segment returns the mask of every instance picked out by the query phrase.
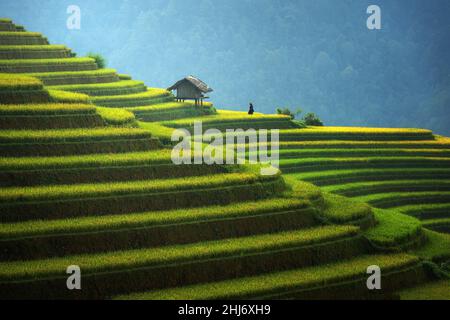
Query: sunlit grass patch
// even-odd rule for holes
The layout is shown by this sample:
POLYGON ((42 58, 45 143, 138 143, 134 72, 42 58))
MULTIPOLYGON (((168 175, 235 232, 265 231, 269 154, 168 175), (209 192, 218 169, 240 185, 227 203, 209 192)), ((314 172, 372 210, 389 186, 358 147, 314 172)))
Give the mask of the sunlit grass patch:
POLYGON ((0 37, 14 36, 15 37, 31 37, 42 36, 42 34, 38 32, 19 32, 21 33, 15 32, 4 31, 0 32, 0 37))
POLYGON ((6 90, 10 91, 23 90, 39 90, 43 88, 42 82, 39 79, 28 76, 21 75, 9 74, 0 73, 0 92, 6 90))
POLYGON ((150 137, 150 133, 144 130, 131 128, 98 128, 94 129, 75 129, 53 130, 0 130, 0 143, 36 143, 78 141, 84 141, 113 138, 121 137, 125 138, 130 137, 150 137))
MULTIPOLYGON (((172 111, 178 109, 189 107, 193 107, 195 103, 189 102, 168 102, 164 103, 160 103, 154 104, 148 106, 144 106, 132 107, 126 109, 130 111, 131 111, 137 114, 147 112, 151 112, 172 111)), ((203 116, 201 119, 198 120, 203 120, 203 116)))
POLYGON ((144 106, 171 101, 174 99, 172 94, 168 91, 164 89, 156 88, 149 88, 144 92, 122 95, 96 96, 92 97, 92 101, 97 105, 111 107, 127 108, 139 106, 144 106))
POLYGON ((450 234, 446 234, 440 233, 425 229, 424 232, 427 238, 427 242, 422 246, 414 250, 413 253, 418 256, 424 259, 431 260, 437 262, 442 262, 450 259, 450 234))
POLYGON ((417 219, 403 214, 397 210, 383 210, 374 208, 373 212, 378 223, 376 226, 366 231, 365 234, 369 240, 377 246, 386 247, 399 247, 417 239, 417 237, 421 234, 422 230, 421 222, 417 219))
POLYGON ((90 103, 90 97, 87 95, 79 93, 69 92, 57 90, 48 90, 48 92, 52 101, 59 103, 83 103, 87 104, 90 103))
POLYGON ((95 59, 85 57, 83 58, 71 58, 49 59, 0 59, 0 66, 3 65, 46 65, 69 64, 78 64, 95 63, 95 59))
POLYGON ((63 90, 68 91, 83 90, 98 89, 119 88, 123 87, 124 88, 133 86, 144 85, 144 81, 130 80, 123 80, 121 81, 109 83, 87 84, 65 85, 56 86, 52 86, 52 89, 63 90))
POLYGON ((214 114, 215 110, 211 104, 205 104, 202 106, 196 106, 191 102, 181 102, 167 101, 169 102, 157 103, 153 103, 150 105, 146 105, 135 107, 128 107, 127 110, 132 111, 140 120, 148 122, 165 121, 183 118, 188 118, 196 116, 200 119, 205 115, 214 114))
POLYGON ((124 109, 112 108, 97 107, 96 109, 97 111, 100 115, 106 122, 107 123, 113 125, 120 125, 129 124, 135 121, 135 117, 133 113, 128 111, 124 109))
POLYGON ((163 124, 169 126, 179 128, 184 127, 188 127, 193 126, 195 121, 200 121, 206 125, 211 125, 216 123, 221 124, 225 122, 229 123, 236 122, 270 121, 280 121, 284 120, 286 121, 290 121, 290 118, 288 116, 278 115, 274 115, 254 114, 253 116, 249 116, 247 113, 233 112, 226 112, 218 110, 218 114, 214 115, 210 115, 199 118, 189 118, 170 121, 163 122, 163 124))
POLYGON ((288 176, 283 176, 290 189, 290 190, 286 192, 292 196, 301 198, 311 200, 311 201, 322 200, 322 193, 319 187, 307 182, 297 180, 292 178, 288 176))
POLYGON ((41 51, 52 50, 56 50, 69 49, 64 45, 31 45, 33 46, 27 45, 1 45, 0 47, 0 51, 17 51, 15 50, 24 51, 41 51))
POLYGON ((33 73, 46 72, 69 71, 94 70, 98 68, 94 60, 90 58, 58 58, 54 59, 0 59, 0 72, 19 73, 33 73))
POLYGON ((340 224, 345 223, 349 223, 366 218, 370 217, 372 214, 372 210, 370 206, 364 203, 355 201, 341 196, 329 194, 324 194, 325 204, 323 211, 319 213, 322 217, 331 222, 340 224))
POLYGON ((98 97, 94 97, 91 99, 95 102, 113 101, 120 101, 138 99, 155 98, 165 96, 169 96, 170 94, 171 93, 164 89, 154 88, 149 88, 146 92, 128 95, 105 96, 98 97))
POLYGON ((28 157, 6 158, 0 158, 0 170, 4 171, 9 170, 39 170, 52 169, 75 168, 86 168, 98 166, 116 166, 139 165, 165 163, 171 163, 171 149, 161 149, 152 151, 142 152, 107 154, 97 154, 55 157, 28 157))

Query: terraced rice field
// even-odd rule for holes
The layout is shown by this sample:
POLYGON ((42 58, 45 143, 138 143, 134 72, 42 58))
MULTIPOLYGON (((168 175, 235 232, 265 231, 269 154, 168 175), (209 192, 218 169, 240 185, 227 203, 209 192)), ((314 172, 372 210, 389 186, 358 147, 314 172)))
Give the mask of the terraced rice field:
POLYGON ((433 138, 424 142, 421 148, 418 141, 413 142, 416 147, 407 149, 399 148, 367 148, 337 149, 315 149, 301 148, 300 144, 297 149, 281 149, 280 158, 287 154, 289 158, 281 161, 282 171, 290 173, 294 178, 312 182, 321 187, 324 191, 355 198, 368 203, 376 207, 395 209, 422 219, 427 228, 448 232, 448 221, 450 216, 446 206, 449 200, 448 193, 448 183, 450 159, 447 152, 449 143, 446 138, 433 138), (294 155, 301 155, 302 159, 297 159, 294 155), (434 148, 429 148, 432 143, 434 148))
POLYGON ((96 70, 97 66, 92 58, 65 58, 63 59, 20 59, 12 60, 6 59, 0 60, 0 72, 5 73, 22 73, 51 72, 58 71, 62 72, 67 71, 75 71, 96 70))
POLYGON ((49 86, 54 85, 90 84, 103 83, 110 83, 120 81, 119 76, 114 69, 96 69, 98 70, 83 71, 61 72, 48 72, 28 73, 29 76, 37 78, 41 80, 44 84, 49 86))
POLYGON ((290 119, 289 117, 281 115, 271 115, 255 114, 251 117, 248 117, 246 112, 236 112, 223 110, 219 110, 217 114, 205 116, 199 119, 198 117, 194 118, 187 118, 170 121, 163 121, 162 124, 168 127, 175 128, 183 128, 193 132, 194 125, 195 121, 201 120, 203 129, 205 131, 211 128, 217 129, 223 131, 227 129, 243 129, 245 130, 251 128, 257 130, 257 129, 276 128, 293 128, 298 127, 290 119))
POLYGON ((142 81, 130 80, 124 80, 110 83, 90 84, 66 85, 54 86, 50 87, 53 89, 66 91, 70 91, 79 92, 93 96, 106 95, 120 95, 137 93, 146 92, 146 87, 142 81))
POLYGON ((52 45, 40 34, 25 31, 8 20, 0 20, 0 73, 0 94, 0 298, 67 299, 99 298, 106 299, 168 299, 291 298, 314 299, 411 298, 423 287, 431 294, 439 293, 446 282, 435 283, 437 270, 450 256, 450 239, 447 234, 450 193, 450 139, 434 136, 429 130, 326 127, 322 128, 300 128, 286 116, 254 114, 251 118, 245 113, 214 109, 209 102, 202 107, 176 101, 167 90, 146 87, 144 83, 110 69, 98 69, 90 58, 73 58, 71 50, 62 45, 52 45), (279 155, 281 172, 272 176, 262 176, 258 165, 176 165, 171 161, 170 136, 175 128, 191 129, 195 120, 202 120, 204 129, 280 129, 279 155), (375 264, 382 268, 383 290, 375 292, 366 289, 367 267, 375 264), (70 265, 80 265, 83 290, 68 290, 66 268, 70 265))
POLYGON ((139 120, 147 122, 153 122, 170 119, 171 120, 179 119, 197 116, 198 117, 206 115, 215 113, 214 109, 212 108, 212 104, 208 103, 204 103, 202 107, 197 106, 192 102, 168 102, 164 103, 157 103, 150 105, 146 106, 142 106, 127 108, 127 110, 134 113, 139 120))
POLYGON ((47 38, 43 37, 42 34, 35 32, 21 32, 17 30, 13 30, 11 31, 1 31, 0 34, 1 44, 4 45, 49 45, 47 38))
POLYGON ((71 50, 66 47, 62 45, 35 45, 31 46, 27 45, 13 45, 9 46, 2 46, 0 53, 0 59, 39 59, 46 58, 55 59, 71 57, 71 50))

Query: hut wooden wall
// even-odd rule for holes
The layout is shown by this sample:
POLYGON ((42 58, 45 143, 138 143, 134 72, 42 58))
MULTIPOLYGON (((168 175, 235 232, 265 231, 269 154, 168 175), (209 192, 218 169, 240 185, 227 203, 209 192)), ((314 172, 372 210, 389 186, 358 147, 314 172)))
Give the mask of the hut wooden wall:
POLYGON ((186 98, 197 99, 202 97, 201 92, 192 84, 188 82, 183 82, 185 83, 180 84, 177 89, 177 98, 186 98))

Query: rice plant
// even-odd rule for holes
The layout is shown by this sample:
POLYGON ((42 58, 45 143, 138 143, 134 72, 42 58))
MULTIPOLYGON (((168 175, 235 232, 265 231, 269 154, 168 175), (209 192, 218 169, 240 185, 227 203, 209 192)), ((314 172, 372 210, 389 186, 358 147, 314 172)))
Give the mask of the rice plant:
POLYGON ((130 124, 135 121, 135 117, 134 114, 126 110, 122 109, 117 109, 97 107, 96 109, 98 113, 105 120, 107 124, 114 125, 121 125, 130 124))

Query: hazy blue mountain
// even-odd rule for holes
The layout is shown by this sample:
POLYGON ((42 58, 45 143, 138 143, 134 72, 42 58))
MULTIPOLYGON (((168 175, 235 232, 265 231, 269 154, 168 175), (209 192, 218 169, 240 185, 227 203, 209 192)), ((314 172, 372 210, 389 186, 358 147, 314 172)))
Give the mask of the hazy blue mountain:
POLYGON ((16 0, 0 3, 1 16, 9 17, 33 31, 40 31, 47 35, 52 43, 68 44, 80 56, 90 51, 99 52, 107 58, 109 66, 143 80, 150 86, 167 87, 180 78, 190 74, 196 75, 215 89, 211 96, 218 107, 245 109, 250 101, 255 105, 256 111, 273 112, 277 106, 315 112, 329 125, 428 127, 442 134, 450 134, 450 67, 448 61, 450 54, 450 1, 446 0, 246 0, 132 0, 114 1, 16 0), (379 5, 382 10, 382 30, 371 31, 366 28, 366 10, 369 4, 379 5), (66 25, 66 7, 71 4, 79 5, 82 13, 81 30, 67 30, 66 25))

